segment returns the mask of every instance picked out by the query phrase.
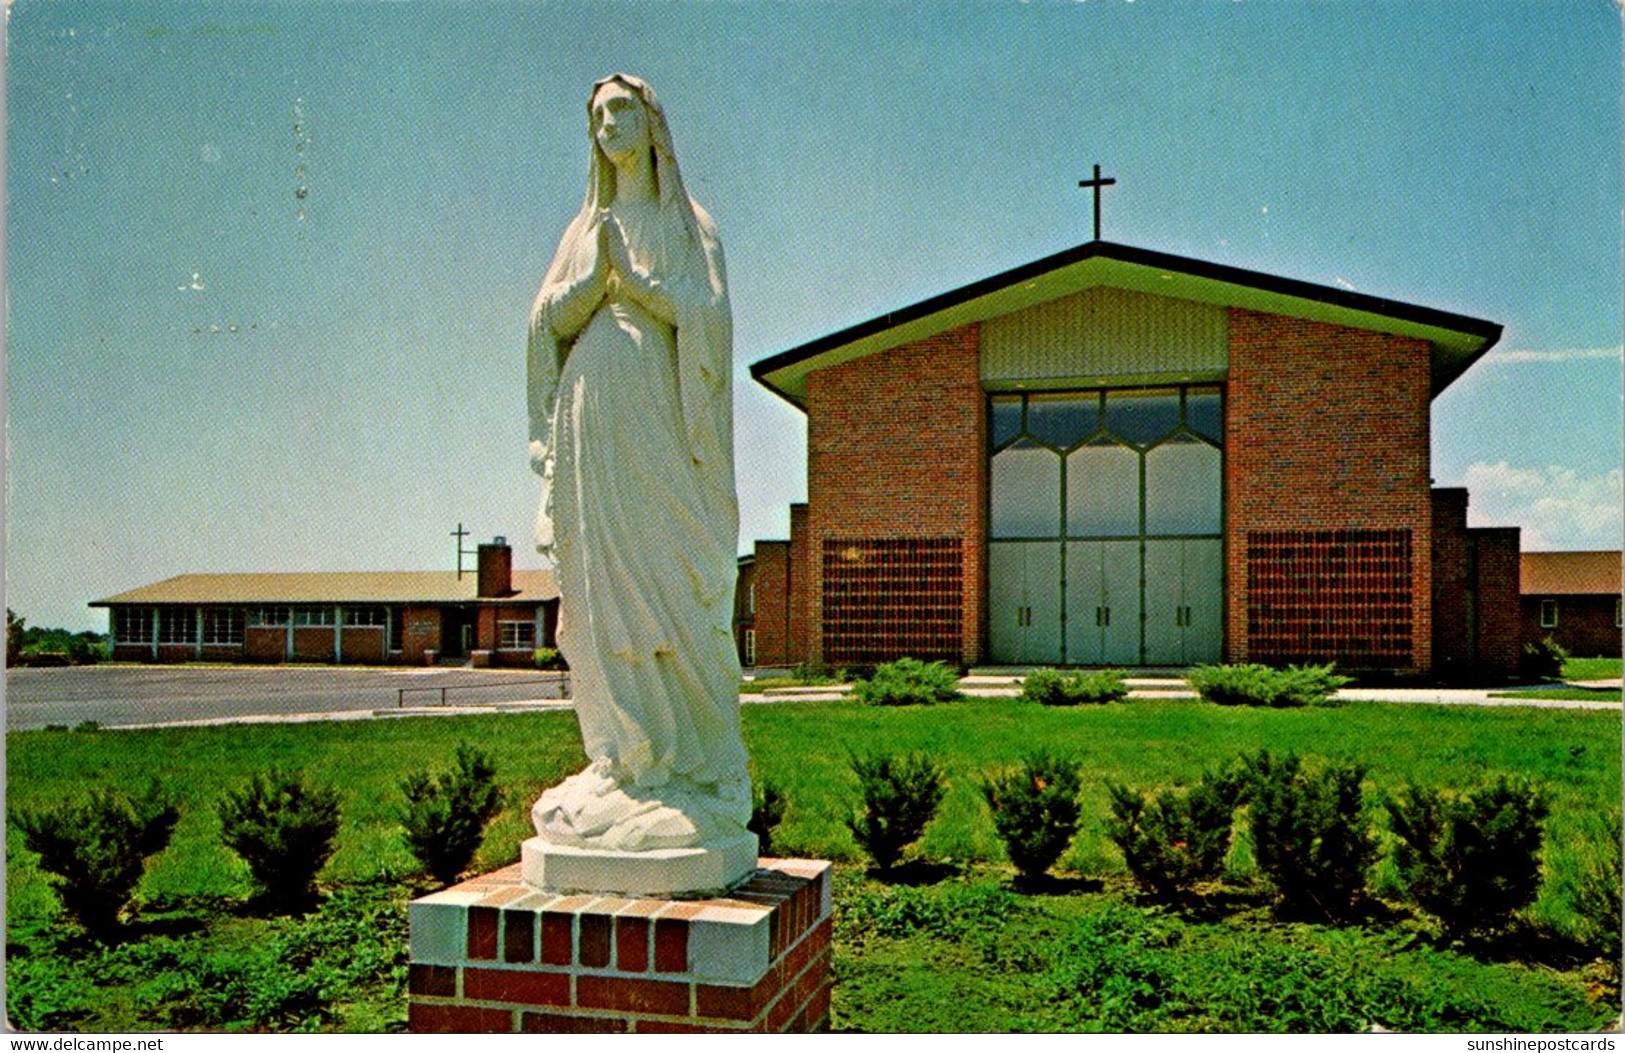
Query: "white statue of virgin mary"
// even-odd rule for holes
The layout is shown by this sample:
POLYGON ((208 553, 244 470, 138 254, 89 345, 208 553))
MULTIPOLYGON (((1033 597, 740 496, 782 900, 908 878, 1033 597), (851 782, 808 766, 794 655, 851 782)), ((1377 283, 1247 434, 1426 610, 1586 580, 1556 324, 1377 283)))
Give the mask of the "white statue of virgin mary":
POLYGON ((746 833, 751 795, 739 722, 739 666, 731 629, 737 516, 732 457, 731 320, 721 248, 712 220, 684 189, 663 110, 649 87, 636 77, 618 74, 597 82, 589 100, 591 155, 586 200, 560 242, 531 313, 527 348, 532 466, 544 478, 536 543, 555 565, 560 594, 559 645, 571 668, 574 700, 589 766, 543 794, 531 811, 538 838, 527 844, 527 878, 530 853, 556 848, 640 852, 749 841, 749 868, 755 865, 754 838, 746 833))

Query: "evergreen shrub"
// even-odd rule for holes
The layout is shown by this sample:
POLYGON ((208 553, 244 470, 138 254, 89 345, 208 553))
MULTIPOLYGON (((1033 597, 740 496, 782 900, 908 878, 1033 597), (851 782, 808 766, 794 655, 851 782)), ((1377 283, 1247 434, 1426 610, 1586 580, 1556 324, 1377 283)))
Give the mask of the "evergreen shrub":
POLYGON ((1185 790, 1169 789, 1152 798, 1120 784, 1106 783, 1111 813, 1105 824, 1106 835, 1122 852, 1129 871, 1141 887, 1161 899, 1173 899, 1186 892, 1197 882, 1217 878, 1231 845, 1233 819, 1243 789, 1237 776, 1205 772, 1200 780, 1185 790))
POLYGON ((1037 669, 1021 681, 1021 700, 1051 706, 1072 706, 1082 704, 1097 704, 1122 701, 1130 692, 1121 670, 1104 670, 1066 675, 1052 669, 1037 669))
POLYGON ((847 670, 834 668, 821 661, 811 661, 798 664, 790 674, 790 679, 804 686, 819 686, 845 683, 848 678, 847 670))
POLYGON ((263 773, 255 773, 241 790, 225 792, 218 805, 222 842, 244 860, 259 890, 259 899, 274 911, 284 912, 302 909, 315 901, 315 877, 332 854, 340 822, 340 797, 332 787, 305 784, 301 773, 273 768, 263 773))
POLYGON ((533 650, 533 664, 536 669, 546 671, 568 671, 568 665, 560 651, 550 647, 539 647, 533 650))
POLYGON ((54 878, 54 888, 66 911, 79 921, 91 938, 104 941, 118 931, 118 916, 132 896, 142 876, 147 858, 160 852, 169 844, 180 813, 154 781, 144 795, 135 798, 108 791, 92 791, 88 802, 41 811, 23 810, 12 815, 12 822, 23 834, 25 848, 40 855, 39 867, 54 878))
POLYGON ((1349 678, 1337 675, 1333 664, 1318 666, 1290 666, 1283 670, 1257 664, 1198 666, 1188 674, 1187 680, 1203 700, 1222 705, 1267 706, 1285 708, 1325 704, 1337 689, 1351 682, 1349 678))
POLYGON ((1570 657, 1569 652, 1551 636, 1547 636, 1538 641, 1525 642, 1519 664, 1519 672, 1523 676, 1535 679, 1561 679, 1563 667, 1570 657))
POLYGON ((943 769, 923 753, 898 757, 883 754, 866 757, 853 756, 848 763, 860 782, 861 810, 846 822, 858 844, 882 870, 893 866, 901 856, 904 848, 918 839, 931 820, 945 792, 943 769))
POLYGON ((469 866, 481 842, 486 824, 499 813, 504 795, 495 782, 496 769, 489 755, 461 743, 456 750, 454 768, 435 777, 423 772, 411 774, 399 783, 407 802, 400 813, 406 845, 416 860, 439 882, 450 885, 469 866))
POLYGON ((1443 792, 1414 786, 1383 801, 1396 839, 1394 861, 1401 886, 1410 900, 1440 919, 1447 935, 1455 937, 1477 930, 1504 928, 1514 912, 1532 902, 1539 888, 1543 822, 1550 810, 1541 791, 1524 779, 1502 777, 1492 784, 1466 794, 1443 792))
POLYGON ((914 705, 954 701, 961 697, 955 672, 939 661, 927 663, 914 658, 902 658, 878 667, 870 677, 856 682, 853 689, 853 696, 861 702, 872 705, 914 705))
POLYGON ((1376 848, 1360 788, 1366 769, 1357 763, 1327 764, 1315 770, 1306 770, 1299 756, 1290 753, 1279 759, 1265 751, 1245 760, 1249 824, 1254 854, 1259 867, 1280 894, 1283 913, 1336 919, 1347 916, 1355 898, 1364 890, 1366 870, 1374 860, 1376 848))
POLYGON ((1042 876, 1061 856, 1077 831, 1081 813, 1079 798, 1081 783, 1078 765, 1072 760, 1042 751, 1023 756, 1020 767, 983 781, 979 786, 991 813, 994 825, 1011 861, 1024 878, 1032 881, 1042 876))

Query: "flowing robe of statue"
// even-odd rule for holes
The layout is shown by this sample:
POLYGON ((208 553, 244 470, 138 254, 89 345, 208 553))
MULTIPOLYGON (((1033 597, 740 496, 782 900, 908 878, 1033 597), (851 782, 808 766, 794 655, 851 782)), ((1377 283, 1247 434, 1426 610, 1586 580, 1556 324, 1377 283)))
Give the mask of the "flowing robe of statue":
POLYGON ((628 86, 644 102, 658 197, 641 208, 616 208, 611 163, 594 143, 587 200, 558 246, 531 314, 528 357, 533 467, 544 476, 537 547, 554 561, 560 596, 558 643, 568 663, 589 768, 544 793, 531 812, 539 837, 554 844, 624 851, 685 847, 742 833, 750 813, 750 791, 738 714, 739 665, 731 630, 737 524, 731 437, 731 319, 720 243, 710 217, 684 192, 663 115, 651 91, 634 78, 618 76, 599 83, 628 86), (634 272, 630 278, 600 260, 609 234, 634 272), (629 280, 657 290, 666 318, 631 294, 629 280))

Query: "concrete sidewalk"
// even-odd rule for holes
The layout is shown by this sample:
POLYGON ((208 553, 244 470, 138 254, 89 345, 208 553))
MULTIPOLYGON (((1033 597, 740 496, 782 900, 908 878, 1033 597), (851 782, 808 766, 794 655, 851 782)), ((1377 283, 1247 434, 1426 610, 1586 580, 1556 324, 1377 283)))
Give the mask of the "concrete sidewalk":
POLYGON ((329 721, 353 721, 431 716, 441 717, 541 711, 570 709, 573 703, 568 699, 533 699, 470 705, 425 706, 366 710, 346 710, 219 717, 105 726, 102 731, 116 731, 189 727, 209 727, 251 724, 282 723, 303 723, 329 721))
MULTIPOLYGON (((478 704, 220 717, 120 725, 103 730, 130 730, 183 727, 205 727, 250 724, 464 716, 562 710, 572 707, 569 699, 530 699, 478 704)), ((1621 710, 1621 702, 1495 697, 1540 688, 1346 688, 1335 693, 1337 701, 1401 704, 1428 704, 1599 710, 1621 710)), ((851 684, 812 687, 784 687, 740 695, 742 704, 778 704, 800 702, 838 701, 849 697, 851 684)), ((1196 694, 1181 677, 1126 677, 1131 699, 1195 700, 1196 694)), ((959 682, 961 691, 976 698, 1014 698, 1020 694, 1020 675, 999 673, 970 675, 959 682)), ((1597 690, 1619 688, 1620 680, 1577 683, 1568 686, 1597 690)))

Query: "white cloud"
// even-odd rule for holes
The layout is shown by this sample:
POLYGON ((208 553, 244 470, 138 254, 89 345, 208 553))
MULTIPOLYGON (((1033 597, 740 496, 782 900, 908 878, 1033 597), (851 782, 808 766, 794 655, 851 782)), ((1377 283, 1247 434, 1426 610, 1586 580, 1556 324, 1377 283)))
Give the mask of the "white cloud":
POLYGON ((1620 468, 1588 476, 1556 464, 1544 469, 1511 466, 1503 461, 1496 463, 1477 462, 1468 467, 1460 484, 1469 490, 1469 526, 1522 526, 1522 546, 1525 551, 1556 549, 1619 549, 1625 532, 1625 491, 1620 468))
POLYGON ((1614 346, 1613 347, 1539 350, 1529 349, 1493 349, 1481 360, 1485 364, 1536 364, 1559 363, 1586 360, 1621 360, 1625 355, 1625 348, 1614 346))

